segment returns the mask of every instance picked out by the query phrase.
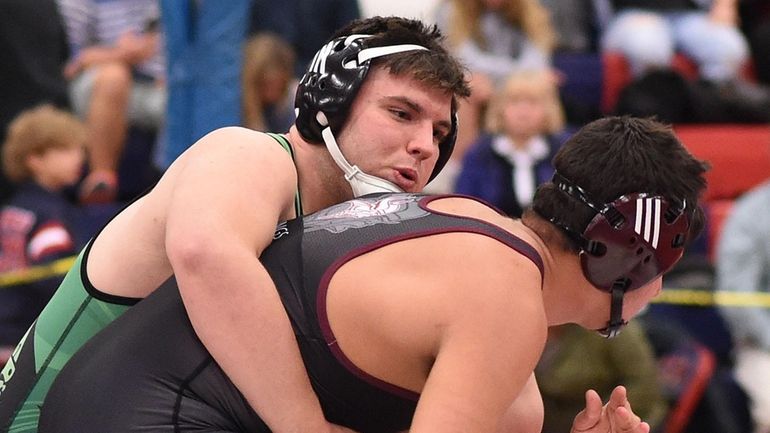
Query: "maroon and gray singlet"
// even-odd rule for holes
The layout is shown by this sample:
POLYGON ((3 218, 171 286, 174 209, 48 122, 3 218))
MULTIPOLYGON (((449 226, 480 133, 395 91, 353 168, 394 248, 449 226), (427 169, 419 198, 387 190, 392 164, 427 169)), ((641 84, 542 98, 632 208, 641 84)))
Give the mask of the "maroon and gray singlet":
MULTIPOLYGON (((176 285, 172 279, 119 317, 87 343, 68 363, 54 382, 42 407, 39 433, 68 433, 145 431, 162 432, 198 431, 203 432, 269 432, 267 428, 224 374, 198 339, 187 317, 176 285)), ((355 199, 278 226, 272 243, 260 257, 277 286, 293 327, 309 377, 329 421, 363 432, 396 432, 409 428, 419 395, 375 378, 356 368, 335 343, 325 311, 327 286, 335 271, 353 258, 383 246, 404 240, 448 232, 474 232, 497 239, 530 259, 542 270, 542 260, 532 247, 504 230, 483 221, 442 214, 428 209, 425 205, 436 197, 413 194, 391 194, 355 199)))

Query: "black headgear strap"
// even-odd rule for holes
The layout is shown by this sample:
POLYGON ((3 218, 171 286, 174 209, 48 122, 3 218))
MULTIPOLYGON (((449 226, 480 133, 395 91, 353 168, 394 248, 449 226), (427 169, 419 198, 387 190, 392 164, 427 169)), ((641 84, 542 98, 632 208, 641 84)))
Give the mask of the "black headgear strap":
MULTIPOLYGON (((615 282, 610 290, 611 298, 610 318, 606 327, 596 330, 599 334, 607 338, 612 338, 618 335, 628 323, 622 317, 624 296, 627 288, 626 281, 620 279, 615 282)), ((570 196, 575 198, 599 214, 608 212, 608 206, 600 207, 593 201, 585 190, 557 172, 554 172, 552 181, 557 188, 570 196)), ((550 217, 549 221, 560 228, 574 241, 584 250, 591 248, 590 242, 582 234, 582 229, 580 232, 566 225, 554 217, 550 217)))
MULTIPOLYGON (((565 193, 569 196, 575 198, 582 203, 598 213, 602 211, 589 196, 585 190, 560 174, 561 173, 555 171, 552 178, 552 181, 556 188, 565 193)), ((564 231, 570 239, 574 241, 581 249, 586 249, 588 241, 582 235, 583 230, 577 230, 566 225, 555 217, 552 216, 547 219, 555 225, 564 231)))
POLYGON ((596 330, 599 334, 607 338, 612 338, 618 335, 628 323, 628 322, 622 319, 623 303, 625 292, 625 288, 619 285, 615 285, 611 291, 611 298, 610 319, 606 327, 596 330))

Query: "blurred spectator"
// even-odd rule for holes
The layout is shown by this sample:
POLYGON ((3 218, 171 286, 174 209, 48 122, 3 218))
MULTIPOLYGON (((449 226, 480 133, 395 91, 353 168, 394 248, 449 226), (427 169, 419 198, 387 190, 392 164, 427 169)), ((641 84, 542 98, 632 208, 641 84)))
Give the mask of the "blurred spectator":
MULTIPOLYGON (((746 293, 770 293, 770 198, 770 182, 757 186, 739 199, 725 222, 717 249, 717 290, 746 293)), ((770 305, 765 305, 739 307, 722 306, 721 310, 732 332, 735 343, 735 377, 746 391, 751 401, 751 410, 757 433, 770 433, 770 305)))
MULTIPOLYGON (((16 116, 23 111, 39 104, 47 102, 62 107, 68 107, 67 84, 62 73, 68 54, 68 49, 66 35, 60 14, 55 0, 2 0, 0 6, 0 49, 3 54, 3 60, 0 64, 0 102, 0 143, 4 138, 7 127, 16 116)), ((0 171, 0 202, 4 202, 12 192, 12 187, 6 176, 0 171)))
POLYGON ((603 37, 603 50, 621 52, 627 59, 635 76, 640 76, 651 68, 669 67, 678 48, 699 65, 700 76, 708 80, 722 83, 737 79, 740 69, 748 59, 748 45, 737 25, 737 0, 716 0, 709 2, 682 0, 611 0, 614 13, 603 37), (700 6, 711 3, 710 8, 700 6))
POLYGON ((766 85, 770 85, 770 3, 766 0, 740 0, 739 5, 741 27, 748 38, 753 62, 754 70, 757 80, 766 85))
POLYGON ((549 19, 547 10, 536 0, 444 0, 438 5, 437 16, 437 23, 447 36, 448 42, 473 73, 483 74, 497 84, 505 80, 508 75, 518 69, 528 69, 547 70, 551 64, 551 54, 556 41, 556 33, 549 19))
MULTIPOLYGON (((461 121, 455 148, 452 158, 456 161, 461 161, 467 147, 477 139, 482 127, 483 113, 495 87, 501 85, 508 75, 517 70, 537 70, 550 71, 552 50, 556 42, 556 34, 549 19, 548 12, 537 0, 443 0, 437 7, 436 22, 447 36, 448 44, 470 70, 470 79, 473 95, 459 103, 458 114, 461 121)), ((552 79, 557 80, 555 73, 552 79)))
MULTIPOLYGON (((248 26, 249 8, 253 0, 229 0, 225 3, 217 0, 161 0, 163 28, 166 44, 168 79, 168 103, 166 113, 166 127, 155 151, 154 164, 164 170, 182 153, 197 140, 217 128, 241 124, 241 89, 239 85, 243 64, 243 47, 248 26)), ((279 8, 281 2, 274 4, 279 8)))
POLYGON ((767 20, 753 29, 750 39, 754 61, 754 66, 756 77, 759 81, 766 85, 770 85, 770 20, 767 20))
POLYGON ((549 11, 554 28, 557 34, 557 40, 554 51, 561 52, 579 53, 596 52, 597 38, 599 31, 594 5, 594 0, 541 0, 541 2, 549 11))
POLYGON ((252 0, 250 33, 270 32, 279 35, 294 48, 297 58, 293 75, 298 78, 305 72, 319 46, 323 45, 334 33, 338 29, 355 19, 361 18, 361 10, 357 0, 283 0, 279 2, 267 0, 252 0))
POLYGON ((733 339, 728 327, 718 309, 717 305, 690 304, 687 298, 666 298, 673 291, 681 290, 680 295, 691 291, 710 296, 716 289, 716 273, 714 265, 695 239, 686 249, 683 257, 665 276, 663 282, 663 299, 652 304, 640 320, 656 353, 664 391, 672 404, 667 421, 666 433, 680 431, 692 433, 750 433, 752 429, 747 396, 734 377, 732 357, 733 339), (686 429, 678 430, 674 427, 686 424, 686 429))
MULTIPOLYGON (((85 127, 75 116, 47 104, 24 112, 11 123, 3 149, 3 168, 10 179, 17 184, 17 191, 0 211, 0 272, 19 271, 75 254, 83 245, 79 244, 75 231, 75 210, 62 193, 63 189, 76 183, 80 176, 84 158, 83 144, 86 134, 85 127)), ((17 343, 56 289, 60 281, 60 275, 6 287, 0 286, 0 345, 8 345, 17 343)))
POLYGON ((617 338, 608 341, 599 335, 575 325, 564 325, 550 328, 547 342, 541 358, 535 371, 543 399, 545 410, 543 433, 569 433, 573 418, 584 408, 585 389, 595 389, 603 399, 607 399, 615 386, 623 385, 627 388, 629 401, 633 403, 636 414, 649 423, 653 431, 663 420, 667 411, 667 405, 658 380, 656 361, 652 348, 640 324, 632 321, 617 338))
POLYGON ((484 199, 509 215, 516 217, 520 216, 524 208, 531 203, 537 185, 550 180, 554 170, 550 161, 561 143, 559 135, 564 130, 564 117, 556 85, 547 74, 536 71, 519 71, 513 73, 492 99, 487 115, 487 130, 491 133, 482 135, 466 154, 454 190, 459 193, 466 194, 484 199))
POLYGON ((81 185, 80 198, 83 203, 111 202, 117 198, 118 188, 117 172, 129 125, 156 130, 162 125, 166 95, 163 60, 161 47, 162 39, 159 29, 159 10, 157 0, 58 0, 65 22, 72 55, 64 71, 65 75, 70 81, 71 96, 74 110, 87 124, 87 146, 90 172, 81 185))
POLYGON ((267 131, 286 132, 293 123, 295 118, 293 108, 295 83, 293 79, 295 55, 291 46, 275 34, 261 33, 251 37, 247 42, 244 48, 244 64, 242 76, 242 89, 243 124, 247 127, 260 131, 267 131))
MULTIPOLYGON (((671 124, 682 123, 696 123, 699 119, 696 113, 703 107, 696 107, 693 98, 696 87, 690 84, 686 78, 673 69, 666 68, 657 70, 652 70, 632 81, 621 90, 616 104, 614 108, 614 113, 620 115, 629 115, 637 117, 656 117, 659 121, 671 124)), ((717 107, 712 107, 709 112, 714 113, 717 107)))
POLYGON ((557 41, 554 48, 553 67, 559 71, 560 96, 564 108, 566 120, 569 125, 578 127, 601 117, 602 99, 609 99, 603 92, 605 84, 603 73, 605 66, 598 52, 598 42, 601 31, 601 22, 598 4, 603 0, 539 0, 549 10, 553 26, 557 34, 557 41))
MULTIPOLYGON (((664 394, 670 406, 662 433, 751 433, 751 424, 746 394, 734 379, 731 365, 722 365, 717 354, 693 330, 699 328, 698 333, 707 334, 713 329, 719 335, 721 325, 709 319, 699 318, 701 307, 691 308, 691 315, 681 312, 669 311, 655 311, 661 304, 652 304, 650 310, 639 318, 658 360, 658 373, 664 394)), ((677 275, 675 279, 681 281, 702 279, 686 270, 686 275, 677 275)), ((664 277, 664 294, 667 289, 664 277)))
POLYGON ((748 44, 738 25, 737 0, 694 1, 690 0, 611 0, 614 13, 603 35, 602 48, 605 52, 619 52, 628 60, 634 78, 639 79, 656 70, 671 68, 676 53, 680 52, 697 66, 699 80, 693 90, 693 106, 698 108, 696 122, 764 122, 770 120, 770 91, 749 81, 742 77, 742 72, 750 57, 748 44))

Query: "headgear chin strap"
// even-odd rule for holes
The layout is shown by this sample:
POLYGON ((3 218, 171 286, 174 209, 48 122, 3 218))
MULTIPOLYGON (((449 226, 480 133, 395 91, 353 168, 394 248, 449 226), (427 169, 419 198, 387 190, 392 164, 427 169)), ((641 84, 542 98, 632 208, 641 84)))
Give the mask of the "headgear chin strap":
MULTIPOLYGON (((367 174, 361 170, 358 166, 349 164, 349 163, 341 152, 330 127, 326 126, 322 131, 322 136, 328 150, 336 164, 343 170, 345 178, 351 186, 354 197, 359 197, 370 193, 391 192, 403 192, 398 186, 384 179, 367 174)), ((318 112, 317 116, 319 123, 329 125, 323 112, 318 112)))
POLYGON ((592 209, 597 213, 583 231, 575 229, 554 218, 550 218, 551 222, 562 228, 582 248, 579 254, 583 272, 588 281, 597 288, 612 294, 611 317, 607 327, 600 331, 609 336, 616 334, 623 325, 622 312, 622 300, 625 292, 637 289, 651 282, 670 269, 682 256, 689 227, 689 221, 684 200, 680 204, 672 202, 661 196, 644 193, 626 194, 609 203, 599 204, 590 197, 586 191, 557 172, 552 181, 558 189, 592 209))
MULTIPOLYGON (((296 122, 297 128, 304 139, 313 142, 323 141, 336 163, 343 170, 346 179, 350 184, 356 197, 373 192, 402 192, 398 186, 386 180, 365 173, 356 166, 349 163, 341 152, 331 129, 339 130, 345 122, 351 105, 371 65, 371 60, 380 57, 403 52, 428 49, 420 45, 412 44, 402 44, 366 48, 364 41, 373 35, 355 34, 333 39, 318 51, 312 61, 307 72, 300 81, 295 100, 296 122)), ((439 145, 439 157, 430 179, 434 178, 449 159, 456 137, 456 111, 453 104, 452 111, 452 128, 449 135, 439 145)))
POLYGON ((622 314, 623 310, 623 302, 625 291, 621 286, 611 288, 611 296, 610 319, 608 322, 606 327, 596 330, 599 334, 607 338, 613 338, 619 334, 628 323, 627 321, 623 320, 622 314))

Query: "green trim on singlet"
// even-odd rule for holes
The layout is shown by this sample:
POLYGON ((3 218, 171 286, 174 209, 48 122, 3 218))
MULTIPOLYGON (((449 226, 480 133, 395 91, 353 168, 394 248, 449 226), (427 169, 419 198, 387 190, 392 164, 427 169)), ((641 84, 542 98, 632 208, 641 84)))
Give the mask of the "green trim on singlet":
MULTIPOLYGON (((0 372, 0 397, 11 388, 23 389, 23 400, 11 403, 18 406, 14 410, 9 425, 2 425, 5 420, 0 420, 0 430, 8 426, 7 433, 36 433, 40 415, 40 408, 49 390, 59 373, 72 356, 94 335, 120 316, 139 300, 112 296, 99 292, 88 280, 85 270, 85 265, 93 240, 77 257, 56 292, 13 352, 12 357, 0 372)), ((294 162, 294 152, 288 140, 279 134, 268 134, 288 152, 294 162)), ((298 185, 295 196, 295 211, 298 217, 303 214, 298 185)))
POLYGON ((25 336, 17 347, 11 359, 0 374, 8 386, 14 386, 13 376, 15 372, 22 372, 26 375, 35 375, 25 400, 21 402, 12 418, 8 433, 32 433, 37 432, 38 419, 43 401, 56 377, 75 352, 94 335, 125 312, 131 305, 100 300, 89 293, 83 280, 82 267, 88 250, 88 246, 79 255, 58 289, 25 336), (29 356, 21 357, 21 352, 33 352, 32 359, 35 365, 21 365, 24 359, 30 360, 29 356))
MULTIPOLYGON (((277 141, 291 156, 292 160, 296 164, 294 152, 290 142, 282 135, 273 133, 267 133, 270 137, 277 141)), ((303 215, 301 199, 299 185, 297 185, 295 197, 295 209, 296 217, 299 217, 303 215)))

